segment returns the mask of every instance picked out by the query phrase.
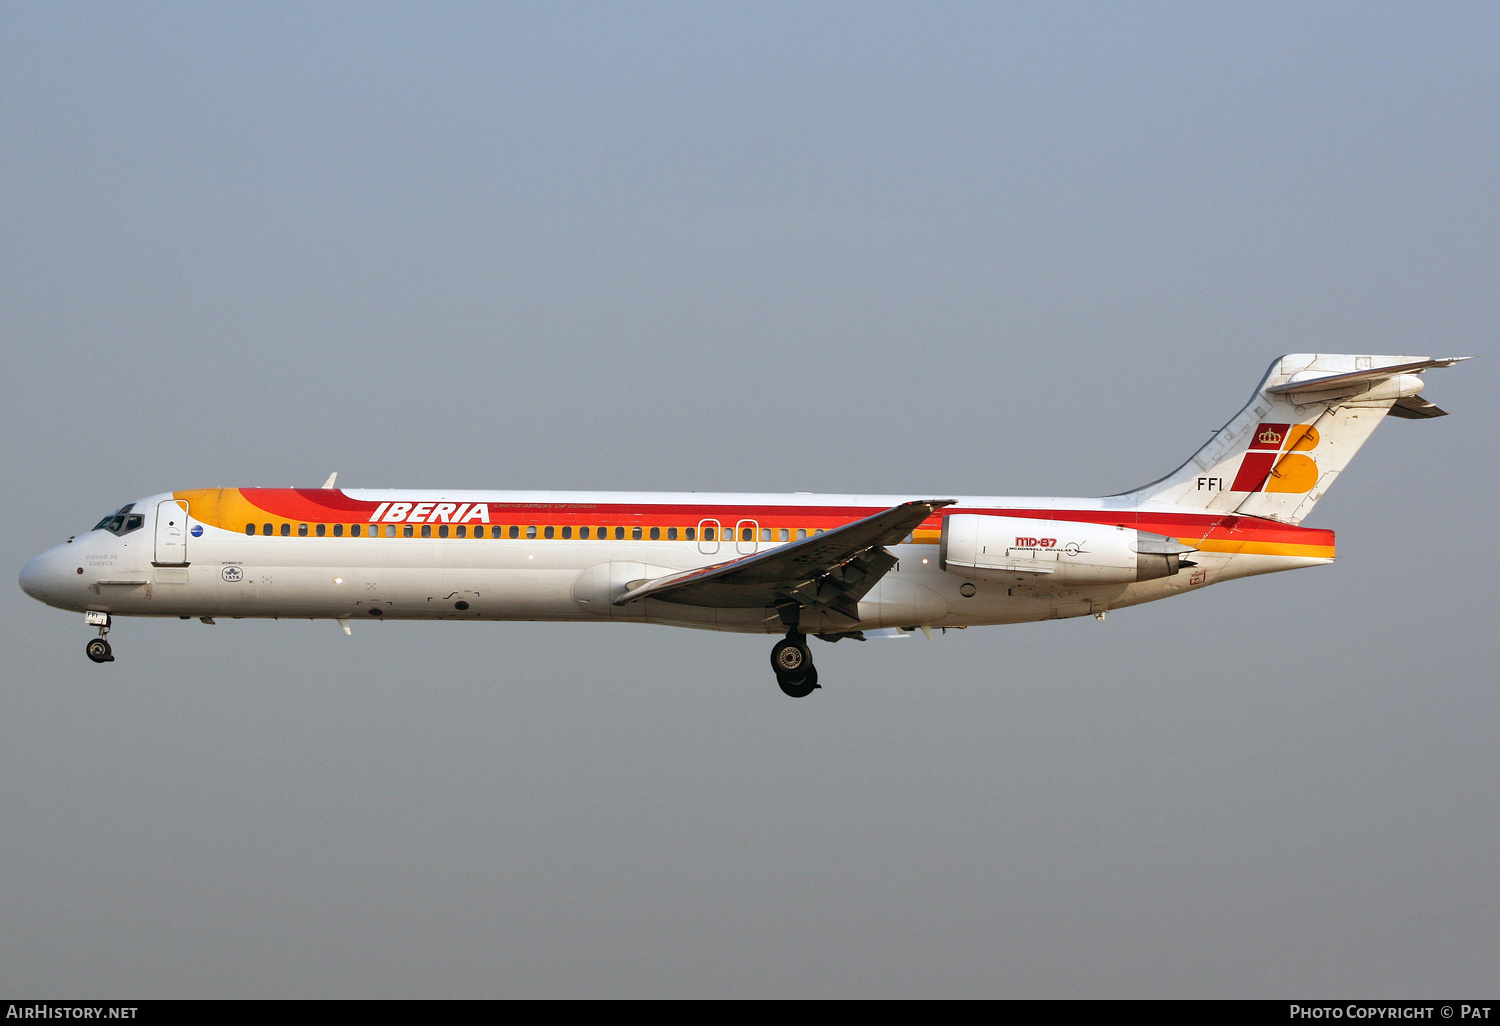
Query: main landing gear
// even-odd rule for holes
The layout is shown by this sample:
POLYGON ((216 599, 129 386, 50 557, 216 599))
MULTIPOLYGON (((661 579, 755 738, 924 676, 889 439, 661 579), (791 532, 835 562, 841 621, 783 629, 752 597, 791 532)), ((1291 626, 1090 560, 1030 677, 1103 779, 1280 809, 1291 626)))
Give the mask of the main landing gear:
POLYGON ((796 698, 806 697, 819 687, 817 670, 812 662, 811 653, 806 643, 806 635, 790 631, 787 636, 773 647, 771 654, 771 663, 781 690, 788 696, 796 698))
POLYGON ((109 614, 90 611, 86 615, 86 623, 99 627, 99 636, 86 642, 86 653, 89 659, 97 663, 104 663, 114 661, 112 650, 107 638, 111 625, 111 618, 109 614))

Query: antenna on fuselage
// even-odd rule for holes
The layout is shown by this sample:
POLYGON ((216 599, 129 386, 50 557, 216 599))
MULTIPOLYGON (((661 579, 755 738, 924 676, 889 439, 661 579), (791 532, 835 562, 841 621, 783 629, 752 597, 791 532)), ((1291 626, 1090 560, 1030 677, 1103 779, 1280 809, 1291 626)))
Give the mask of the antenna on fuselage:
POLYGON ((338 472, 336 471, 331 473, 321 487, 324 489, 330 489, 334 488, 336 477, 337 479, 338 472))

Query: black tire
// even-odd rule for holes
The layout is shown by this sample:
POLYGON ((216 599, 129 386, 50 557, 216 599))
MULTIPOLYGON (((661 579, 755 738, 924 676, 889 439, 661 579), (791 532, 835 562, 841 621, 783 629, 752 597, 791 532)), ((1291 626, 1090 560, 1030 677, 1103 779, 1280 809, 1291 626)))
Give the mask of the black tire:
POLYGON ((773 669, 779 678, 783 677, 798 678, 812 667, 812 659, 810 651, 804 642, 789 637, 780 641, 773 647, 770 658, 773 669))
POLYGON ((796 676, 778 675, 777 680, 782 691, 791 698, 802 698, 806 697, 819 687, 817 669, 810 665, 804 674, 796 676))
POLYGON ((106 639, 96 638, 86 642, 86 654, 93 662, 102 663, 113 661, 111 648, 106 639))

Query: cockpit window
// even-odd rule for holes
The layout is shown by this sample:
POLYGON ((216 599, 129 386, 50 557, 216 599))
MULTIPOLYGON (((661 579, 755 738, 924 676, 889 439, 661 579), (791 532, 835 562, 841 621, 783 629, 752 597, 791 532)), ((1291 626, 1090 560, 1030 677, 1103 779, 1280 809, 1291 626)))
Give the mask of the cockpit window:
POLYGON ((141 528, 144 523, 144 516, 140 514, 129 514, 135 503, 131 503, 122 507, 114 513, 106 516, 95 526, 94 530, 106 530, 119 536, 125 535, 141 528))

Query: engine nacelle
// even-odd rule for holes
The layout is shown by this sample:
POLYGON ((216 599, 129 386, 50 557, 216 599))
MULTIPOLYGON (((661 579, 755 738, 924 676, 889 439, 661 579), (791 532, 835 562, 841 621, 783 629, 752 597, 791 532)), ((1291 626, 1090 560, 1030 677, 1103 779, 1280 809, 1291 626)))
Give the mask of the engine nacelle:
POLYGON ((1083 585, 1132 583, 1170 576, 1193 564, 1180 558, 1194 549, 1168 537, 1129 528, 1098 524, 973 514, 957 514, 944 517, 940 545, 940 565, 943 570, 962 576, 990 580, 1021 581, 1041 585, 1083 585))

